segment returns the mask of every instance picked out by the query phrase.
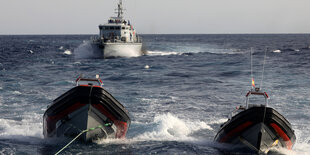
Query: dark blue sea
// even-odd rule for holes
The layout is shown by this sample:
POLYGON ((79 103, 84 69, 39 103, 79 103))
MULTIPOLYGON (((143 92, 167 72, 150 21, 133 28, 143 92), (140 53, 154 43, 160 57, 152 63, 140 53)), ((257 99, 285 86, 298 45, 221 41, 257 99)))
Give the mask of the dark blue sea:
POLYGON ((89 43, 91 35, 0 35, 0 154, 54 154, 68 143, 69 139, 43 139, 42 116, 48 105, 56 98, 75 86, 75 79, 81 74, 87 77, 94 77, 99 74, 104 84, 104 88, 108 91, 127 108, 130 113, 132 122, 125 140, 110 139, 92 143, 75 142, 61 153, 66 154, 197 154, 240 154, 240 152, 226 152, 232 146, 215 143, 213 140, 221 124, 227 120, 227 116, 237 105, 244 104, 246 92, 251 89, 251 47, 253 54, 253 73, 256 85, 260 85, 270 96, 270 106, 276 109, 290 121, 295 132, 297 139, 292 151, 283 149, 279 151, 285 154, 310 154, 310 34, 271 34, 215 35, 142 35, 144 42, 144 49, 149 53, 145 56, 125 58, 103 59, 93 58, 89 43), (266 58, 264 78, 261 86, 263 62, 266 50, 266 58))

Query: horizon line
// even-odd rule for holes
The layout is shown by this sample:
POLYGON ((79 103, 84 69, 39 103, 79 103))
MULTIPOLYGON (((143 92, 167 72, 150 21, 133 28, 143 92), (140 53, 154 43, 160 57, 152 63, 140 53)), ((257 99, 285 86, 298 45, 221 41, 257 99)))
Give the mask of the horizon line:
MULTIPOLYGON (((310 32, 304 33, 278 33, 274 32, 276 33, 139 33, 139 35, 250 35, 248 34, 255 35, 266 35, 283 34, 310 34, 310 32)), ((77 34, 79 33, 73 34, 74 33, 69 33, 59 34, 61 33, 48 34, 40 33, 42 34, 36 33, 32 34, 0 34, 0 36, 7 36, 11 35, 12 36, 16 36, 21 35, 19 36, 26 35, 99 35, 97 34, 85 33, 77 34)))

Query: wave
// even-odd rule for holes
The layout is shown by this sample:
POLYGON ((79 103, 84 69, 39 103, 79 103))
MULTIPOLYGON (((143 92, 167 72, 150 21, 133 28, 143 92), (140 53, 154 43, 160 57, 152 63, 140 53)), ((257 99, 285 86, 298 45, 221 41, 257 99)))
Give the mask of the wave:
POLYGON ((175 55, 181 55, 184 53, 180 52, 176 52, 162 51, 146 51, 147 54, 145 55, 154 56, 160 56, 175 55))
POLYGON ((66 50, 65 49, 64 54, 69 55, 73 54, 72 53, 70 50, 66 50))
POLYGON ((18 91, 13 91, 13 94, 17 95, 21 95, 22 93, 18 91))
MULTIPOLYGON (((295 145, 294 145, 292 150, 288 150, 284 148, 282 148, 278 150, 280 153, 294 155, 306 155, 310 154, 310 137, 309 135, 304 133, 304 131, 298 129, 294 129, 295 131, 296 137, 296 141, 295 145)), ((309 131, 308 129, 307 133, 309 131)))
POLYGON ((204 52, 215 54, 222 54, 226 55, 239 54, 244 54, 248 52, 248 50, 238 49, 232 48, 226 49, 222 48, 224 49, 218 48, 220 49, 208 49, 204 52))
POLYGON ((306 47, 302 48, 299 48, 301 49, 295 48, 286 48, 273 50, 274 53, 281 53, 282 51, 285 52, 300 52, 305 50, 309 50, 310 48, 306 47))
POLYGON ((104 140, 97 141, 95 142, 99 144, 114 143, 132 143, 144 141, 194 141, 199 140, 191 135, 200 130, 213 130, 213 128, 211 127, 205 122, 197 120, 187 120, 181 119, 177 117, 170 113, 165 113, 167 114, 163 114, 157 115, 155 116, 153 121, 149 123, 133 122, 132 126, 137 125, 145 131, 141 131, 143 132, 125 140, 118 140, 112 139, 108 140, 104 139, 104 140))
POLYGON ((189 50, 187 52, 175 51, 149 51, 145 52, 148 53, 145 55, 154 56, 160 56, 177 55, 189 54, 196 53, 204 53, 219 54, 223 54, 227 55, 234 54, 243 54, 248 52, 249 51, 238 49, 207 49, 203 51, 189 50))
MULTIPOLYGON (((217 120, 215 119, 208 122, 197 120, 193 120, 181 119, 171 113, 157 114, 151 122, 145 122, 133 121, 131 127, 135 128, 142 128, 141 133, 136 134, 129 138, 125 139, 103 139, 95 142, 98 144, 129 144, 142 142, 147 141, 182 141, 191 142, 197 144, 211 143, 210 146, 216 145, 213 143, 207 137, 206 139, 194 137, 193 134, 200 131, 207 130, 204 132, 214 132, 214 129, 209 125, 220 124, 226 121, 228 119, 221 118, 217 120)), ((13 139, 14 141, 33 144, 42 144, 46 143, 53 144, 57 144, 58 142, 62 142, 62 138, 54 139, 50 139, 47 141, 43 139, 42 130, 41 114, 31 113, 27 113, 23 115, 22 120, 16 120, 6 119, 0 118, 0 127, 1 131, 0 135, 0 139, 13 139)), ((292 150, 288 150, 284 148, 275 151, 285 154, 300 155, 298 154, 305 155, 310 153, 310 137, 303 134, 303 131, 297 129, 295 130, 297 139, 296 143, 292 150)), ((225 147, 225 145, 218 145, 219 148, 225 147)), ((129 134, 136 129, 130 130, 129 128, 129 134)))
POLYGON ((97 58, 99 57, 97 49, 94 49, 91 44, 91 41, 83 41, 83 43, 78 46, 78 47, 74 49, 74 54, 75 58, 81 59, 82 58, 97 58))
POLYGON ((18 140, 27 142, 32 137, 35 139, 42 139, 43 137, 42 130, 43 132, 42 125, 43 125, 41 120, 43 115, 34 113, 30 113, 25 115, 24 115, 21 120, 17 120, 7 119, 0 118, 0 127, 1 131, 0 136, 1 139, 18 139, 18 140))
POLYGON ((135 139, 140 140, 191 140, 192 138, 190 134, 196 131, 203 129, 213 130, 211 127, 204 122, 200 121, 189 121, 180 119, 170 113, 159 115, 158 115, 154 117, 153 125, 155 125, 155 127, 153 131, 148 131, 142 134, 136 136, 135 139))

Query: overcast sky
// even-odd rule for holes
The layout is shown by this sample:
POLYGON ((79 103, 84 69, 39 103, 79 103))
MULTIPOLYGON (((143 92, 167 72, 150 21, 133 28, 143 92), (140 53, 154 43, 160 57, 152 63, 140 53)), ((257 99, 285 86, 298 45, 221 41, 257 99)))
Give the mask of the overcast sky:
MULTIPOLYGON (((190 34, 197 33, 201 34, 228 33, 310 33, 310 0, 123 0, 123 4, 126 9, 125 14, 125 18, 130 20, 139 34, 190 34)), ((98 33, 98 24, 105 24, 110 16, 115 16, 114 11, 118 0, 0 0, 0 34, 94 34, 98 33)))

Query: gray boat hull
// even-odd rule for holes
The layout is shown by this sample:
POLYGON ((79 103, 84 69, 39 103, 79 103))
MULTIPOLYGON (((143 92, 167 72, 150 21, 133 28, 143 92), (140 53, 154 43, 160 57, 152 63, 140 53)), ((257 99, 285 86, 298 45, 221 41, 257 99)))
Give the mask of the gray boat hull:
POLYGON ((243 150, 249 152, 261 154, 262 153, 266 153, 272 149, 281 147, 283 148, 292 149, 296 139, 294 132, 292 129, 291 125, 282 115, 272 108, 268 107, 260 106, 262 107, 253 107, 239 113, 226 122, 222 125, 214 140, 220 143, 227 143, 235 145, 237 150, 243 150))
POLYGON ((53 101, 53 104, 48 107, 43 116, 43 131, 44 137, 75 137, 84 132, 79 138, 84 141, 91 141, 99 139, 114 138, 125 138, 127 132, 131 122, 128 112, 122 104, 118 102, 115 98, 100 86, 84 85, 80 85, 68 91, 53 101))
POLYGON ((116 126, 113 124, 105 123, 106 120, 107 122, 107 117, 103 115, 96 109, 89 104, 87 104, 76 111, 70 114, 65 118, 67 119, 59 120, 56 124, 56 133, 57 137, 65 136, 68 137, 72 137, 76 136, 83 131, 88 129, 95 128, 97 129, 91 130, 90 130, 81 135, 80 138, 84 141, 91 141, 101 139, 111 138, 115 138, 117 130, 116 126))

